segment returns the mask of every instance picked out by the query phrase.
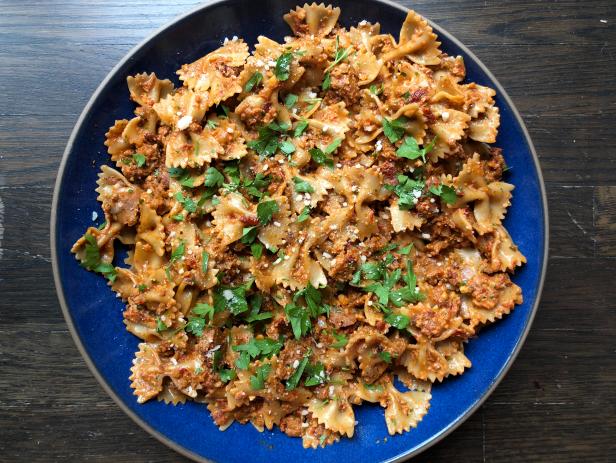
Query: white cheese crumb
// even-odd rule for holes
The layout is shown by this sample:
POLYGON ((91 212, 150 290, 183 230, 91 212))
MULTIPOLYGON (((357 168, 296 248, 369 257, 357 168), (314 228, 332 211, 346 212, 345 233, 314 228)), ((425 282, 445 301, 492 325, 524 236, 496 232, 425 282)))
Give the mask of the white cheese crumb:
POLYGON ((269 165, 267 164, 265 164, 262 170, 265 171, 267 171, 269 167, 269 165))
POLYGON ((443 111, 441 116, 443 121, 446 122, 449 120, 450 114, 449 112, 445 111, 443 111))
POLYGON ((330 385, 329 388, 329 393, 330 397, 334 395, 334 392, 335 390, 333 385, 330 385))
POLYGON ((324 320, 320 319, 317 321, 317 325, 318 323, 319 327, 323 327, 322 328, 326 326, 326 322, 325 324, 324 320))
POLYGON ((293 368, 297 368, 299 365, 300 361, 296 359, 293 363, 292 366, 293 368))
POLYGON ((281 225, 281 223, 277 221, 274 221, 273 224, 275 227, 280 227, 281 225))
POLYGON ((329 228, 331 229, 329 230, 335 230, 339 227, 338 226, 337 224, 331 224, 329 228))
POLYGON ((301 202, 303 200, 303 196, 300 194, 298 194, 295 199, 297 200, 295 201, 301 202))
POLYGON ((284 260, 289 260, 290 258, 290 256, 286 255, 284 256, 284 260))
POLYGON ((358 191, 358 186, 356 185, 352 185, 351 190, 351 191, 356 192, 358 191))
POLYGON ((177 365, 178 363, 176 359, 172 357, 171 360, 170 360, 173 365, 177 365))
POLYGON ((177 116, 181 116, 182 114, 182 112, 181 111, 177 111, 176 114, 177 116))
POLYGON ((300 412, 302 416, 304 416, 308 415, 309 411, 306 409, 304 409, 300 412))
POLYGON ((93 221, 97 220, 98 216, 98 213, 95 211, 93 211, 91 216, 91 220, 93 221))
POLYGON ((178 120, 177 125, 178 130, 183 130, 187 129, 192 122, 192 117, 191 115, 187 115, 178 120))
POLYGON ((309 424, 308 422, 303 422, 301 425, 302 428, 308 428, 309 424))
POLYGON ((308 206, 311 204, 311 201, 307 199, 305 201, 304 199, 304 203, 307 207, 308 206))
POLYGON ((367 132, 372 132, 374 129, 375 128, 371 125, 367 125, 369 126, 365 126, 364 129, 367 132))
POLYGON ((356 163, 354 167, 356 168, 360 168, 360 170, 363 166, 359 163, 356 163))
POLYGON ((225 130, 229 133, 233 133, 234 130, 233 127, 229 127, 225 130))
POLYGON ((342 164, 341 163, 337 163, 336 166, 338 168, 342 168, 342 164))
POLYGON ((367 20, 363 19, 365 20, 363 20, 357 24, 360 26, 364 26, 368 24, 367 20))
POLYGON ((342 206, 344 207, 348 207, 348 203, 346 202, 347 201, 343 202, 342 206))
POLYGON ((424 240, 425 239, 429 240, 431 238, 430 235, 431 234, 426 233, 422 233, 421 236, 424 240))
POLYGON ((193 250, 191 249, 190 248, 187 252, 188 255, 192 255, 193 254, 193 250))
POLYGON ((319 348, 323 348, 323 344, 319 342, 319 343, 316 344, 316 347, 319 348))
POLYGON ((278 161, 279 164, 284 164, 284 162, 285 162, 283 158, 280 158, 278 161))
POLYGON ((308 97, 311 98, 316 98, 317 96, 317 94, 316 93, 311 91, 312 92, 308 92, 308 97))
POLYGON ((367 303, 368 306, 372 306, 373 305, 373 301, 369 300, 367 303))
POLYGON ((184 272, 184 269, 182 268, 181 267, 178 271, 178 272, 181 276, 184 272))
POLYGON ((435 198, 430 198, 430 202, 433 203, 435 203, 435 198))
POLYGON ((327 252, 323 252, 323 257, 325 257, 327 259, 331 259, 332 257, 332 255, 327 252))
POLYGON ((381 151, 383 147, 382 142, 381 140, 377 140, 376 144, 375 145, 375 150, 376 152, 380 152, 381 151))

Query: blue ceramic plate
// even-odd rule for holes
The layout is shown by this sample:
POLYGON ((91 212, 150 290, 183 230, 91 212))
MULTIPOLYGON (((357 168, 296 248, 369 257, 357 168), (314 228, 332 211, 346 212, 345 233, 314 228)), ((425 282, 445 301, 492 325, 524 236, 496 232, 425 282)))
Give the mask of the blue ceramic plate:
MULTIPOLYGON (((184 63, 191 62, 219 46, 224 38, 238 35, 252 45, 261 34, 280 41, 289 31, 281 16, 301 2, 295 0, 273 0, 257 1, 225 0, 210 3, 190 12, 157 32, 134 49, 115 67, 95 92, 79 119, 66 148, 57 179, 51 219, 51 245, 56 286, 65 317, 75 340, 91 370, 106 390, 130 417, 164 443, 195 460, 223 462, 267 461, 272 462, 309 460, 314 463, 341 461, 385 462, 397 461, 416 454, 438 441, 462 423, 482 403, 508 370, 526 337, 538 303, 545 271, 548 231, 545 193, 537 158, 527 132, 515 108, 503 89, 481 62, 458 41, 433 23, 445 53, 464 56, 469 80, 496 89, 501 118, 498 146, 502 147, 511 170, 506 179, 516 187, 505 225, 529 262, 515 274, 514 280, 523 290, 524 302, 504 319, 482 331, 479 337, 470 341, 465 351, 474 366, 462 375, 435 385, 429 413, 411 432, 393 437, 388 436, 381 407, 366 404, 356 409, 358 424, 355 437, 317 451, 302 449, 301 439, 290 438, 278 431, 259 433, 250 425, 233 424, 224 434, 213 423, 205 406, 191 402, 174 407, 155 400, 139 406, 129 386, 129 370, 139 340, 126 331, 122 321, 123 304, 107 286, 105 279, 81 268, 70 252, 71 246, 91 223, 92 210, 103 215, 96 200, 95 183, 100 165, 110 162, 103 143, 106 130, 118 119, 131 117, 133 109, 126 85, 126 76, 145 71, 153 71, 163 78, 175 78, 175 71, 184 63)), ((342 8, 341 23, 348 26, 365 19, 380 22, 383 31, 397 35, 407 12, 404 8, 383 0, 341 0, 332 2, 342 8)))

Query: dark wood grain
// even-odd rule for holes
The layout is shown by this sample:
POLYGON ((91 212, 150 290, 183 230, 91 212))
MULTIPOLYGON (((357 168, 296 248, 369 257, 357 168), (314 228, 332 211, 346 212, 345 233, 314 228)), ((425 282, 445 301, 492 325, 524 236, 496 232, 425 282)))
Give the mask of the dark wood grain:
MULTIPOLYGON (((616 9, 612 0, 574 1, 419 0, 402 2, 437 22, 469 46, 496 75, 517 105, 535 142, 547 184, 551 226, 551 254, 544 296, 531 333, 515 365, 482 408, 448 438, 417 458, 417 462, 607 462, 616 460, 616 285, 616 136, 616 82, 616 9)), ((63 149, 76 119, 96 86, 129 49, 158 27, 198 3, 193 0, 24 1, 0 0, 0 265, 0 461, 15 462, 95 461, 172 462, 187 461, 142 431, 109 399, 88 371, 69 334, 56 299, 51 272, 48 225, 53 184, 63 149)))

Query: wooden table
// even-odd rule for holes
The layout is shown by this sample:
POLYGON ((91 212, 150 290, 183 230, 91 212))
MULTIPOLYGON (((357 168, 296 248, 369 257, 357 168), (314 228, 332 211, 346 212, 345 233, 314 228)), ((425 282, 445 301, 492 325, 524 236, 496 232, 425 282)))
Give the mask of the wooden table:
MULTIPOLYGON (((452 435, 414 461, 424 462, 599 462, 616 461, 616 101, 616 5, 613 0, 574 1, 422 0, 402 2, 445 27, 473 50, 496 75, 516 103, 536 144, 547 186, 551 226, 551 254, 542 302, 529 338, 513 368, 486 404, 452 435)), ((161 462, 186 461, 144 432, 119 410, 93 378, 74 345, 61 314, 52 279, 48 226, 53 185, 66 140, 88 98, 114 64, 134 45, 164 23, 198 3, 192 0, 25 1, 0 0, 0 393, 0 460, 26 462, 76 461, 161 462)))

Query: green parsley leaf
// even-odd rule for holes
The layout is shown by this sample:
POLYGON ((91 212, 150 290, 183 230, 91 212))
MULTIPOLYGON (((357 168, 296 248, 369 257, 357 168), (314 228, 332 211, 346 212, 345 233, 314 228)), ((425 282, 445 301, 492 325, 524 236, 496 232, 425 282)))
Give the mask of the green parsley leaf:
POLYGON ((262 255, 263 251, 263 245, 260 243, 253 243, 251 246, 251 253, 256 260, 260 259, 262 255))
POLYGON ((246 285, 242 285, 237 287, 228 287, 222 288, 222 290, 215 293, 215 306, 218 299, 218 305, 229 309, 229 310, 233 315, 237 315, 248 310, 248 304, 246 298, 246 285))
POLYGON ((257 139, 248 141, 247 146, 257 152, 261 156, 267 157, 272 156, 276 153, 279 145, 278 140, 278 134, 275 132, 280 132, 280 125, 272 123, 259 129, 259 135, 257 139))
POLYGON ((310 183, 306 181, 299 177, 295 176, 293 179, 295 190, 296 191, 300 193, 313 193, 314 189, 310 183))
POLYGON ((422 180, 415 180, 403 175, 398 175, 398 185, 385 185, 385 188, 391 191, 394 191, 398 197, 398 205, 400 209, 406 210, 414 208, 422 194, 425 184, 422 180))
POLYGON ((311 208, 308 206, 304 206, 304 207, 298 217, 297 222, 300 223, 305 221, 309 219, 310 217, 311 208))
POLYGON ((248 353, 244 351, 240 353, 240 356, 236 360, 235 364, 238 368, 242 370, 246 370, 248 367, 250 363, 250 357, 248 353))
POLYGON ((171 255, 170 259, 170 263, 172 263, 177 261, 181 259, 181 258, 184 254, 185 250, 185 242, 186 241, 182 240, 181 241, 177 248, 174 249, 171 255))
POLYGON ((249 227, 244 227, 242 231, 242 236, 240 240, 241 243, 246 244, 251 244, 256 239, 257 233, 258 231, 256 226, 253 226, 249 227))
POLYGON ((447 204, 454 204, 457 200, 457 195, 456 191, 453 187, 446 185, 440 184, 438 185, 434 185, 430 186, 429 190, 433 195, 438 196, 447 204))
POLYGON ((292 375, 286 382, 286 390, 290 391, 296 388, 307 365, 309 360, 309 356, 305 355, 303 359, 302 359, 292 375))
POLYGON ((309 153, 314 161, 318 164, 327 166, 333 169, 334 163, 333 159, 329 157, 319 148, 310 148, 309 153))
POLYGON ((209 167, 206 172, 204 184, 207 187, 213 187, 218 186, 218 187, 222 186, 224 181, 224 177, 222 173, 213 167, 209 167))
POLYGON ((111 263, 104 262, 101 260, 100 251, 98 247, 96 238, 88 232, 84 237, 85 241, 84 259, 80 264, 87 269, 104 275, 111 282, 115 281, 117 275, 117 271, 111 263))
POLYGON ((340 145, 342 141, 342 137, 334 140, 323 149, 323 152, 327 155, 331 154, 337 150, 337 149, 340 145))
POLYGON ((323 81, 321 85, 322 90, 324 91, 328 90, 331 86, 331 76, 330 72, 326 72, 324 75, 324 77, 323 81))
POLYGON ((186 332, 189 332, 198 337, 200 337, 203 335, 203 331, 205 327, 205 319, 198 317, 189 317, 187 323, 184 328, 186 332))
POLYGON ((184 215, 182 214, 177 214, 173 216, 172 215, 172 219, 179 222, 184 220, 184 215))
POLYGON ((101 224, 96 227, 98 231, 99 230, 102 230, 106 228, 107 224, 106 220, 105 222, 104 220, 101 224))
POLYGON ((256 369, 256 375, 250 377, 250 382, 252 390, 262 390, 265 386, 265 381, 269 375, 271 371, 271 365, 266 363, 262 365, 256 369))
POLYGON ((390 353, 386 351, 381 351, 383 352, 379 352, 379 356, 384 362, 389 364, 392 362, 392 358, 390 353))
POLYGON ((308 126, 308 124, 307 120, 303 119, 298 122, 297 122, 296 126, 294 130, 294 137, 297 138, 301 136, 308 126))
POLYGON ((297 103, 299 97, 296 94, 290 93, 286 95, 285 102, 285 106, 290 109, 297 103))
POLYGON ((323 364, 320 362, 314 365, 308 365, 306 368, 306 376, 304 382, 304 386, 309 387, 319 385, 325 383, 327 380, 327 376, 325 372, 325 369, 323 364))
POLYGON ((369 89, 371 93, 378 96, 379 95, 383 92, 384 88, 384 86, 381 82, 380 88, 379 86, 378 88, 376 84, 372 84, 369 89))
POLYGON ((219 370, 219 374, 220 378, 223 383, 227 383, 232 380, 236 378, 237 376, 236 372, 233 370, 224 368, 219 370))
POLYGON ((215 313, 215 308, 207 303, 198 303, 193 307, 192 312, 202 318, 208 318, 211 323, 215 313))
POLYGON ((246 84, 245 83, 244 90, 245 92, 249 92, 257 85, 263 80, 263 76, 260 72, 256 71, 250 78, 246 84))
POLYGON ((336 40, 336 46, 334 60, 325 70, 327 72, 329 71, 335 66, 342 61, 347 58, 351 49, 351 47, 350 47, 346 49, 340 49, 339 44, 339 38, 337 35, 336 40))
POLYGON ((397 150, 396 153, 397 157, 409 159, 413 160, 421 158, 424 163, 426 162, 426 156, 434 147, 436 141, 436 137, 424 148, 420 149, 418 144, 414 137, 410 136, 409 137, 405 137, 404 142, 397 150))
POLYGON ((406 315, 401 314, 397 314, 391 313, 385 317, 385 322, 398 329, 402 330, 406 328, 409 324, 410 320, 406 315))
POLYGON ((262 191, 268 187, 272 180, 270 176, 259 173, 251 180, 244 180, 243 186, 248 194, 257 198, 260 199, 266 194, 262 191))
POLYGON ((165 331, 168 327, 166 325, 160 318, 161 317, 157 317, 156 320, 156 331, 159 332, 165 331))
POLYGON ((308 311, 306 308, 299 306, 294 303, 290 303, 285 306, 285 312, 287 319, 291 324, 293 333, 296 339, 299 339, 310 331, 311 327, 311 323, 309 318, 308 311))
POLYGON ((293 58, 293 54, 289 52, 285 52, 277 59, 276 64, 274 71, 276 78, 280 81, 285 81, 289 79, 290 73, 290 69, 293 58))
POLYGON ((403 255, 408 255, 410 252, 413 246, 413 243, 412 243, 407 246, 400 249, 398 252, 403 255))
POLYGON ((348 341, 348 338, 343 334, 338 334, 334 332, 331 332, 332 336, 336 339, 336 342, 332 343, 330 347, 338 349, 343 348, 347 345, 348 341))
POLYGON ((148 286, 145 284, 141 284, 137 287, 140 293, 141 292, 145 292, 147 290, 148 286))
POLYGON ((270 200, 272 201, 267 201, 259 203, 257 207, 257 217, 259 221, 262 225, 265 225, 272 220, 273 215, 279 211, 279 206, 275 200, 270 200))
POLYGON ((206 122, 206 127, 210 129, 214 129, 218 126, 218 122, 212 119, 211 119, 206 122))
POLYGON ((181 203, 183 207, 187 212, 192 213, 196 212, 197 208, 197 204, 194 201, 190 196, 184 197, 182 193, 183 192, 178 191, 175 196, 176 200, 181 203))
POLYGON ((138 167, 142 167, 144 166, 146 162, 146 158, 143 154, 137 153, 136 153, 132 155, 134 161, 137 166, 138 167))
POLYGON ((284 154, 289 155, 296 151, 295 145, 292 142, 288 140, 283 141, 279 143, 279 148, 284 154))
POLYGON ((405 132, 405 124, 409 121, 405 116, 401 116, 394 120, 389 120, 383 116, 382 120, 382 124, 384 133, 387 137, 391 143, 395 143, 402 138, 405 132))

